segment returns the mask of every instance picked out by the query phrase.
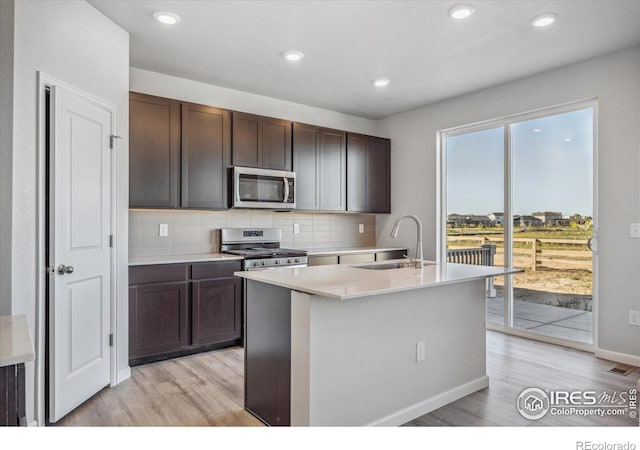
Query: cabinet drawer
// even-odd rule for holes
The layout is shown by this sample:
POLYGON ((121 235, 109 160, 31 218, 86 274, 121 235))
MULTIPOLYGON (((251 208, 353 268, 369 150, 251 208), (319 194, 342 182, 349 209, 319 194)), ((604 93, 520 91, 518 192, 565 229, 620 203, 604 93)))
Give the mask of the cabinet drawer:
POLYGON ((241 260, 235 260, 233 261, 216 262, 206 263, 191 264, 191 279, 196 280, 212 278, 234 277, 233 273, 241 270, 241 260))
POLYGON ((308 266, 329 265, 338 264, 338 256, 336 255, 334 256, 310 256, 308 259, 308 266))
POLYGON ((394 250, 396 251, 392 251, 380 252, 376 253, 376 261, 383 261, 388 260, 403 259, 405 254, 407 254, 407 250, 394 250))
POLYGON ((187 281, 187 264, 159 264, 161 265, 135 266, 129 268, 129 284, 132 285, 146 283, 155 283, 177 281, 187 281))
POLYGON ((368 253, 364 254, 354 254, 340 255, 340 264, 353 264, 373 262, 375 261, 375 253, 368 253))

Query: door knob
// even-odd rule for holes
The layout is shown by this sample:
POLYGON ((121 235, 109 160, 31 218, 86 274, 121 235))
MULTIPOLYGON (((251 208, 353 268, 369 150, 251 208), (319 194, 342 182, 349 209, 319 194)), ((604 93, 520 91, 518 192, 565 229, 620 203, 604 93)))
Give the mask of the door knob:
POLYGON ((70 274, 74 272, 74 267, 72 266, 67 266, 63 264, 62 264, 58 266, 57 270, 58 274, 63 275, 66 273, 66 274, 70 274))

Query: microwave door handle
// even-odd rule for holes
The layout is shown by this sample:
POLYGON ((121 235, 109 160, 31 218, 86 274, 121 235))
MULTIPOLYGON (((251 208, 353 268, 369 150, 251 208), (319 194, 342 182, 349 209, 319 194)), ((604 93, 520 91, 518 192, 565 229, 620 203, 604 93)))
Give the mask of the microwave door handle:
POLYGON ((283 178, 284 184, 284 194, 283 203, 287 203, 287 201, 289 197, 289 185, 288 178, 286 177, 283 178))
POLYGON ((239 173, 235 173, 235 191, 236 203, 239 203, 240 201, 240 175, 239 173))

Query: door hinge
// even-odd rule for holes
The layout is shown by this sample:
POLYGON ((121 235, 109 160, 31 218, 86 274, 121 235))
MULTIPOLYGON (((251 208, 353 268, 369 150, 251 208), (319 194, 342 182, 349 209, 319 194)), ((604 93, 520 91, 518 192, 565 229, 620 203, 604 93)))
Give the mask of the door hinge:
POLYGON ((110 149, 113 149, 114 147, 114 140, 117 139, 122 139, 122 137, 117 135, 110 135, 110 149))
POLYGON ((113 339, 114 337, 112 332, 110 335, 109 333, 109 347, 113 347, 113 339))
POLYGON ((109 238, 109 247, 111 247, 112 248, 114 244, 114 239, 113 235, 110 235, 109 238))

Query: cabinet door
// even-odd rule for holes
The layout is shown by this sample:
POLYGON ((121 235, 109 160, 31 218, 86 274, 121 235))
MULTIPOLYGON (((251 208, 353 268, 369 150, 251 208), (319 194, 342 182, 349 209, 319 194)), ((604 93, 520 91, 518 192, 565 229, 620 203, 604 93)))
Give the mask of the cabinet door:
POLYGON ((296 174, 296 210, 304 210, 315 211, 319 209, 319 197, 317 170, 319 146, 320 142, 320 128, 302 124, 294 123, 293 128, 293 169, 296 174))
POLYGON ((367 184, 368 198, 368 212, 387 213, 391 213, 390 196, 390 140, 380 138, 370 137, 368 143, 368 180, 367 184))
POLYGON ((179 206, 180 109, 179 102, 168 99, 135 93, 130 93, 130 141, 129 145, 130 165, 129 173, 130 193, 130 207, 152 207, 175 208, 179 206))
POLYGON ((347 137, 347 210, 353 212, 368 212, 368 188, 367 175, 368 171, 367 162, 367 136, 349 133, 347 137))
POLYGON ((262 156, 261 167, 266 169, 283 170, 289 171, 293 168, 291 166, 292 150, 292 137, 291 122, 282 120, 267 118, 262 118, 262 156))
POLYGON ((199 345, 228 341, 240 338, 242 321, 241 314, 241 280, 235 277, 192 282, 192 344, 199 345))
POLYGON ((129 291, 129 357, 133 358, 173 351, 188 345, 188 309, 187 286, 186 282, 175 283, 153 284, 131 287, 129 291))
POLYGON ((182 178, 181 207, 189 208, 223 209, 227 207, 227 170, 230 159, 230 112, 206 106, 183 103, 182 108, 182 178))
POLYGON ((318 162, 318 185, 320 193, 319 196, 319 210, 324 211, 346 211, 346 132, 335 130, 322 129, 320 133, 320 142, 318 162))
POLYGON ((261 117, 248 114, 233 112, 233 166, 256 167, 261 167, 261 146, 262 136, 261 117))

